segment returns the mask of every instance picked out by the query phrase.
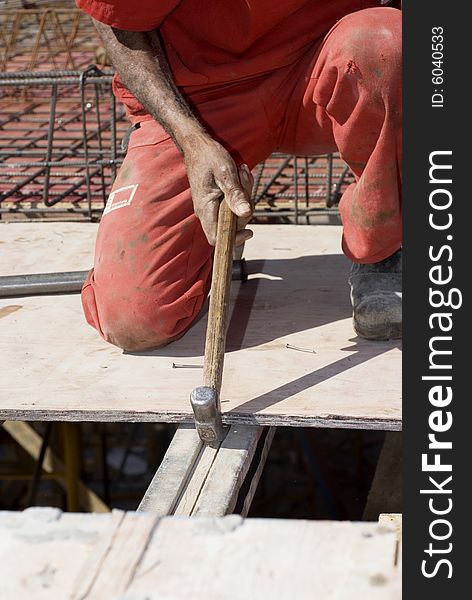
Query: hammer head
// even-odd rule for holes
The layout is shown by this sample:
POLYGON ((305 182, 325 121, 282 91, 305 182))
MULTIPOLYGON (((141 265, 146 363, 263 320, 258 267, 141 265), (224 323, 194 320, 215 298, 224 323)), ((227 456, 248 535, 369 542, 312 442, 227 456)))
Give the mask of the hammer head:
POLYGON ((212 387, 202 386, 194 389, 191 394, 190 399, 195 418, 195 424, 201 440, 206 443, 215 443, 220 442, 223 438, 223 428, 221 418, 221 413, 219 407, 218 391, 212 387))

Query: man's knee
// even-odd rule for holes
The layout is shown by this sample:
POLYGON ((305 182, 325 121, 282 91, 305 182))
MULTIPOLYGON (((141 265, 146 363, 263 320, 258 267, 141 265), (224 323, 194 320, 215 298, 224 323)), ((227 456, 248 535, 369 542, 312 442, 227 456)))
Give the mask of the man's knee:
POLYGON ((115 305, 109 308, 102 306, 101 310, 102 320, 102 334, 105 340, 127 351, 141 351, 155 349, 166 345, 182 336, 195 320, 199 313, 204 299, 196 298, 190 311, 185 301, 171 307, 167 306, 161 306, 154 302, 146 306, 141 303, 121 310, 117 313, 115 305))
POLYGON ((181 337, 193 323, 199 314, 205 299, 204 294, 188 299, 184 296, 170 304, 164 305, 152 300, 148 302, 142 300, 120 310, 118 315, 115 307, 111 307, 110 314, 104 318, 104 325, 102 325, 103 337, 112 344, 130 352, 136 352, 160 348, 181 337))
POLYGON ((341 20, 337 27, 337 32, 342 40, 342 50, 346 57, 346 69, 353 72, 357 69, 367 68, 373 69, 373 75, 377 78, 381 77, 384 72, 401 67, 402 39, 401 27, 402 27, 401 11, 390 8, 371 8, 352 13, 341 20))
POLYGON ((172 324, 169 323, 169 328, 163 327, 156 328, 156 321, 158 314, 155 319, 146 320, 142 318, 137 318, 132 314, 125 314, 119 319, 104 319, 104 323, 102 326, 102 335, 106 341, 128 352, 149 350, 164 346, 176 338, 172 334, 172 324))
POLYGON ((127 351, 141 351, 159 348, 182 336, 192 324, 200 312, 206 297, 206 289, 204 285, 197 286, 196 290, 173 299, 165 298, 154 289, 128 291, 121 294, 109 289, 103 289, 96 285, 84 287, 82 294, 82 301, 86 318, 90 325, 96 328, 105 340, 127 351))

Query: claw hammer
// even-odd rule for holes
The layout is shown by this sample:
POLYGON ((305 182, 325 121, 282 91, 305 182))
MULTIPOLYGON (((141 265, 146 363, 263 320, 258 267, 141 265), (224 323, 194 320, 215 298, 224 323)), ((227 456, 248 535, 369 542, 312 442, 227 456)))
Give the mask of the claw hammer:
POLYGON ((221 415, 220 395, 224 361, 226 330, 233 257, 233 249, 236 231, 237 217, 231 210, 224 198, 219 207, 216 242, 214 255, 208 319, 206 335, 203 374, 203 385, 194 389, 191 394, 190 399, 194 414, 196 428, 202 441, 209 444, 220 442, 224 436, 221 415))

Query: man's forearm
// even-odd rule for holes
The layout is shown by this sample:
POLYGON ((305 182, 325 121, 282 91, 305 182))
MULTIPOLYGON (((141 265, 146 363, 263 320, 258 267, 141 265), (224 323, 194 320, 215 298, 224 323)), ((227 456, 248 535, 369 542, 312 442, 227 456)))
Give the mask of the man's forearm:
POLYGON ((103 40, 112 63, 118 72, 123 83, 133 94, 144 107, 167 131, 184 155, 188 146, 195 143, 195 139, 208 137, 208 133, 195 117, 174 83, 170 69, 157 32, 130 32, 116 29, 95 21, 95 25, 103 40))
POLYGON ((208 133, 192 112, 175 84, 157 31, 142 33, 122 31, 96 22, 96 26, 103 39, 111 60, 123 83, 144 107, 166 130, 182 153, 190 186, 194 210, 211 245, 215 243, 219 205, 223 196, 233 212, 239 217, 236 244, 242 243, 253 234, 244 228, 252 215, 251 195, 252 177, 247 165, 237 166, 229 152, 208 133))

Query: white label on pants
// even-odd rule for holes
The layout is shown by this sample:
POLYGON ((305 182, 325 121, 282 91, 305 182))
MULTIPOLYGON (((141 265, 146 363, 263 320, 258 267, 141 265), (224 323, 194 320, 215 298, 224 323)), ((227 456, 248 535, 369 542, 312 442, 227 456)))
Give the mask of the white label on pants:
POLYGON ((103 216, 112 211, 126 206, 130 205, 132 201, 139 184, 135 184, 116 189, 110 195, 107 201, 103 214, 103 216))

